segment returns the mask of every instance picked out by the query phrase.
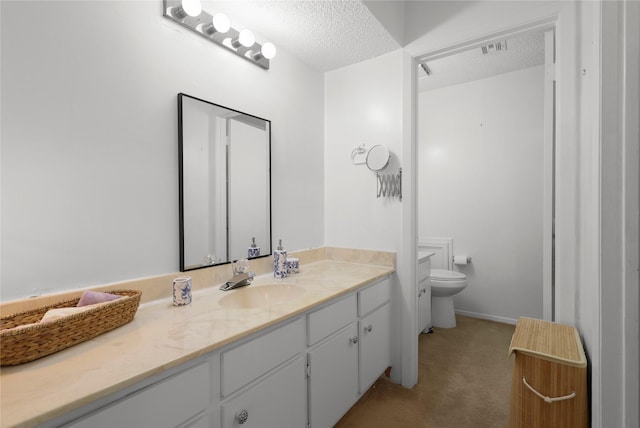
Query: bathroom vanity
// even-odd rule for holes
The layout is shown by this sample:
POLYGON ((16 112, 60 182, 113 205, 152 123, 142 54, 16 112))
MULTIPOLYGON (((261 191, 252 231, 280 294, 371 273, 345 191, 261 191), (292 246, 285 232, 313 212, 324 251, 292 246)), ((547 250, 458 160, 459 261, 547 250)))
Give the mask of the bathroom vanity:
POLYGON ((166 427, 306 427, 321 427, 334 425, 390 365, 390 314, 391 276, 395 267, 327 259, 303 265, 299 274, 278 281, 269 274, 258 276, 250 287, 224 292, 213 286, 194 292, 192 305, 175 308, 167 297, 141 305, 133 322, 97 338, 28 364, 2 368, 1 426, 86 427, 141 426, 166 427), (259 290, 274 290, 276 285, 298 290, 289 295, 287 290, 274 298, 259 290), (244 292, 262 295, 259 299, 228 298, 244 292))

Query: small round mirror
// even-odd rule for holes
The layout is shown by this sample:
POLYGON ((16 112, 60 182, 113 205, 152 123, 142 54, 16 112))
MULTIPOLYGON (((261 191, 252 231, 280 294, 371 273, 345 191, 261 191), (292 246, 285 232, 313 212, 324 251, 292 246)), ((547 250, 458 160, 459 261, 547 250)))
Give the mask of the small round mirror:
POLYGON ((373 171, 379 171, 386 167, 388 163, 390 158, 390 154, 388 148, 383 145, 374 145, 369 151, 366 158, 366 163, 369 169, 373 171))

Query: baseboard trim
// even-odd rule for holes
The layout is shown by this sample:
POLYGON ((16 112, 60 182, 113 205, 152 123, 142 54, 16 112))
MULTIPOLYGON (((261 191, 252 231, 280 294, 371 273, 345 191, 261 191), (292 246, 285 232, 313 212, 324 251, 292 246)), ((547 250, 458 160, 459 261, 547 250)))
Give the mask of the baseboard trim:
POLYGON ((502 323, 516 325, 517 323, 517 319, 513 319, 509 318, 485 314, 466 311, 460 310, 456 310, 456 314, 459 314, 465 316, 493 321, 502 323))

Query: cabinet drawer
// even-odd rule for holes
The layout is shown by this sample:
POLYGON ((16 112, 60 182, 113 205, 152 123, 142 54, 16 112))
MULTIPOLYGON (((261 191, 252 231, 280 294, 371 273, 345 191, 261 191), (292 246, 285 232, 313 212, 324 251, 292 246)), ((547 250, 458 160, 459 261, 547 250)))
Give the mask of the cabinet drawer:
POLYGON ((239 427, 272 428, 298 428, 306 426, 306 392, 305 363, 304 358, 300 356, 239 395, 232 398, 221 406, 223 428, 239 427), (241 415, 245 417, 239 421, 241 415))
POLYGON ((354 321, 356 317, 356 298, 354 294, 350 296, 317 311, 313 312, 308 315, 308 327, 309 331, 307 344, 311 346, 332 333, 354 321))
POLYGON ((418 264, 418 282, 420 282, 427 279, 430 275, 431 265, 430 259, 428 259, 418 264))
POLYGON ((221 382, 222 395, 225 396, 233 392, 302 351, 304 347, 304 319, 299 319, 293 322, 262 335, 248 342, 222 353, 221 358, 222 384, 221 382))
POLYGON ((211 402, 211 371, 208 363, 202 363, 150 386, 125 398, 113 405, 67 426, 69 428, 153 427, 174 427, 186 421, 209 407, 211 402))
POLYGON ((389 278, 385 278, 385 279, 363 290, 358 292, 358 315, 363 316, 390 300, 390 282, 389 278))
POLYGON ((211 428, 218 425, 214 425, 214 422, 210 419, 209 415, 205 414, 184 426, 184 428, 211 428))

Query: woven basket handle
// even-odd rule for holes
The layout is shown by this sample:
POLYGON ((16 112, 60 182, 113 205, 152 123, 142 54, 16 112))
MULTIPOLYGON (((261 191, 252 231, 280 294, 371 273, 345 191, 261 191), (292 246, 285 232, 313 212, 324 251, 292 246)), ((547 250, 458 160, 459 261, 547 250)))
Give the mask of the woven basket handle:
POLYGON ((552 398, 547 396, 545 396, 536 390, 531 386, 529 384, 524 376, 523 376, 522 380, 525 386, 535 394, 547 403, 552 403, 554 402, 566 400, 574 398, 576 395, 575 391, 570 393, 570 394, 564 396, 552 398))

